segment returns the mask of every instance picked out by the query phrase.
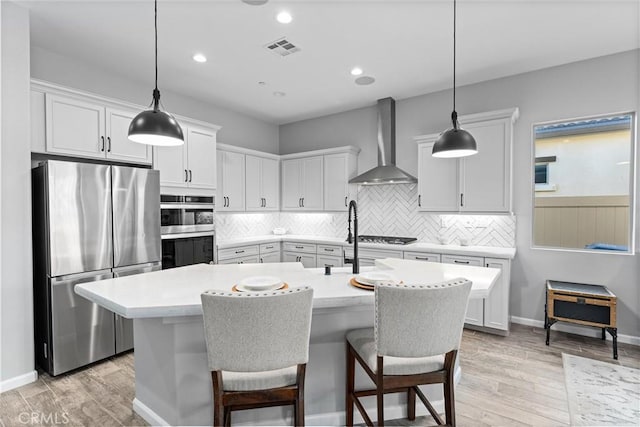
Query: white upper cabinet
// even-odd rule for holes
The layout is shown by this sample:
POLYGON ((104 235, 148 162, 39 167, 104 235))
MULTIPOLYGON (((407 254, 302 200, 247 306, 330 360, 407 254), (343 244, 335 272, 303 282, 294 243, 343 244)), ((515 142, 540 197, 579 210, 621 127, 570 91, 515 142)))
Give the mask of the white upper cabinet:
POLYGON ((254 155, 247 154, 245 160, 246 169, 245 174, 246 180, 245 187, 246 211, 271 211, 279 209, 279 163, 278 159, 272 158, 266 158, 254 155))
POLYGON ((459 174, 458 161, 454 159, 436 158, 432 156, 432 149, 437 135, 428 139, 423 143, 419 144, 418 149, 418 210, 423 211, 450 212, 458 210, 459 202, 458 190, 459 188, 459 174))
POLYGON ((187 122, 181 121, 181 125, 185 141, 182 146, 164 147, 154 147, 154 168, 160 171, 160 183, 164 191, 171 191, 166 187, 178 187, 177 192, 182 188, 189 188, 201 190, 214 190, 216 186, 216 136, 217 128, 207 128, 203 126, 194 126, 187 122))
POLYGON ((245 155, 240 153, 222 150, 218 150, 217 168, 218 178, 216 211, 245 211, 245 155))
POLYGON ((346 211, 351 193, 355 186, 349 185, 348 181, 357 174, 357 155, 359 151, 356 147, 348 146, 293 154, 282 156, 282 210, 339 211, 346 211))
POLYGON ((97 158, 104 158, 106 141, 105 128, 105 110, 103 106, 98 104, 68 97, 52 94, 46 94, 45 98, 46 106, 46 146, 47 152, 61 154, 97 158))
POLYGON ((458 159, 432 158, 431 150, 439 135, 435 134, 414 137, 418 144, 419 162, 418 183, 419 187, 418 210, 425 211, 486 213, 510 213, 512 209, 512 160, 513 125, 519 114, 518 108, 469 115, 460 117, 461 126, 472 134, 476 140, 479 154, 458 159))
POLYGON ((45 93, 45 100, 46 152, 64 155, 101 159, 107 159, 144 164, 152 164, 152 151, 150 147, 128 140, 128 128, 131 121, 139 111, 122 107, 115 108, 92 100, 79 97, 62 95, 54 93, 45 93))
POLYGON ((128 139, 128 132, 129 126, 132 120, 140 111, 128 109, 106 107, 106 117, 107 141, 106 156, 110 159, 140 163, 146 163, 150 164, 152 161, 152 147, 148 145, 136 143, 128 139))
POLYGON ((282 187, 282 191, 284 202, 283 209, 294 210, 323 210, 323 156, 312 156, 302 158, 283 160, 282 165, 283 170, 282 187))
POLYGON ((351 152, 326 155, 324 157, 324 211, 347 211, 348 207, 348 203, 355 193, 355 185, 348 183, 350 179, 356 176, 357 172, 357 156, 352 150, 351 152))
POLYGON ((216 189, 216 131, 208 129, 187 125, 186 142, 188 156, 189 188, 212 189, 216 189))

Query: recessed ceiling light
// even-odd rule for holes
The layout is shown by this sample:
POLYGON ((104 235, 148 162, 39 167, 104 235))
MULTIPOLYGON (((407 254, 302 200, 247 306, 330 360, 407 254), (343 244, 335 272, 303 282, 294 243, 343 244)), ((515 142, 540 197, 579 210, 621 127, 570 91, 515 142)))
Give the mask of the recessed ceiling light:
POLYGON ((264 5, 269 0, 241 0, 245 3, 254 6, 264 5))
POLYGON ((192 58, 196 62, 201 63, 205 63, 207 60, 206 56, 200 53, 195 53, 192 58))
POLYGON ((290 13, 286 11, 281 11, 276 17, 277 21, 281 23, 286 24, 290 23, 292 21, 292 17, 290 13))
POLYGON ((375 78, 368 76, 363 76, 356 79, 355 78, 355 83, 358 85, 369 85, 375 82, 375 78))
POLYGON ((286 93, 284 92, 279 91, 275 91, 274 93, 273 91, 273 96, 278 97, 282 97, 286 96, 286 93))
POLYGON ((355 67, 351 69, 350 73, 354 76, 358 76, 362 74, 363 72, 362 68, 356 67, 355 67))

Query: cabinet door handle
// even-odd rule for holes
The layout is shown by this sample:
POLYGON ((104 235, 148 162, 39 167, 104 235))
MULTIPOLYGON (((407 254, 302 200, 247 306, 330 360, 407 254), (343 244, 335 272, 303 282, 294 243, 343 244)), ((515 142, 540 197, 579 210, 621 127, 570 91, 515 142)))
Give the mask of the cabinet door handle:
POLYGON ((260 263, 264 263, 263 258, 260 258, 260 263))
POLYGON ((185 170, 185 182, 188 182, 188 172, 185 168, 184 172, 185 170))
POLYGON ((100 151, 103 152, 104 152, 105 146, 105 140, 104 136, 99 137, 101 138, 101 146, 100 151))
POLYGON ((467 261, 454 260, 454 263, 461 264, 468 264, 471 262, 467 261))
POLYGON ((189 170, 189 182, 192 182, 192 170, 189 170))
POLYGON ((348 196, 346 196, 345 199, 344 203, 346 208, 347 206, 348 208, 348 196))
POLYGON ((302 199, 302 207, 304 207, 304 196, 302 199))
POLYGON ((111 139, 112 138, 108 137, 107 138, 108 145, 107 152, 111 152, 111 139))
POLYGON ((234 252, 237 254, 243 253, 246 251, 242 250, 238 250, 234 252))
POLYGON ((302 207, 302 198, 299 198, 299 207, 302 207))
POLYGON ((462 207, 464 206, 463 199, 463 193, 461 193, 460 196, 460 206, 462 207))
POLYGON ((421 195, 418 195, 418 206, 421 207, 421 195))

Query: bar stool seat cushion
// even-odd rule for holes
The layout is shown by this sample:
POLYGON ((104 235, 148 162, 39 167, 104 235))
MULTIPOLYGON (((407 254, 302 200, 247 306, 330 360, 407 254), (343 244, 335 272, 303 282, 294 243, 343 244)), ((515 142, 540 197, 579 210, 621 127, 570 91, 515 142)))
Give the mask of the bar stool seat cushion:
MULTIPOLYGON (((385 356, 383 362, 384 363, 383 370, 384 375, 410 375, 433 372, 444 368, 444 355, 437 355, 429 357, 399 357, 385 356)), ((347 333, 346 338, 359 356, 363 359, 374 374, 377 370, 377 353, 374 332, 374 328, 366 328, 362 329, 352 330, 347 333)))
POLYGON ((285 368, 267 371, 255 372, 240 372, 222 371, 223 387, 223 391, 247 391, 262 390, 287 386, 296 384, 297 372, 297 365, 285 368))

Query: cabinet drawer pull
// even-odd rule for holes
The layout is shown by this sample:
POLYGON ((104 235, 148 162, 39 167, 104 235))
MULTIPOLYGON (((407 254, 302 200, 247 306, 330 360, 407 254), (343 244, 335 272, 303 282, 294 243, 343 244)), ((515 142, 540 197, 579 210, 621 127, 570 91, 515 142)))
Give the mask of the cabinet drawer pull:
POLYGON ((296 249, 304 249, 304 246, 295 246, 296 249))
POLYGON ((324 251, 333 252, 334 252, 334 249, 324 248, 324 251))
POLYGON ((105 146, 105 141, 104 136, 99 137, 101 138, 101 146, 100 151, 103 152, 104 152, 105 146))
POLYGON ((236 250, 235 253, 238 254, 246 252, 243 250, 236 250))
POLYGON ((429 261, 430 258, 426 257, 420 257, 416 256, 415 258, 416 260, 420 260, 429 261))
POLYGON ((461 264, 468 264, 471 262, 467 261, 454 260, 454 263, 461 264))
POLYGON ((272 246, 267 246, 264 248, 268 249, 272 249, 274 247, 272 246))

